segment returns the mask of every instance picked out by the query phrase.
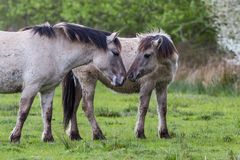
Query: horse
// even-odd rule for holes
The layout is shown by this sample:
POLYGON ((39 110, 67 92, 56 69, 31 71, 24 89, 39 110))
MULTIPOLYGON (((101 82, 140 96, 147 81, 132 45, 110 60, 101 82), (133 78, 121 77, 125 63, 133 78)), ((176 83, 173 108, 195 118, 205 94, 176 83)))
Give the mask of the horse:
POLYGON ((124 65, 127 71, 128 78, 121 87, 116 87, 111 84, 106 77, 95 68, 93 64, 90 64, 73 69, 69 75, 64 80, 75 78, 79 80, 73 88, 69 88, 75 84, 63 85, 63 99, 62 97, 64 112, 64 123, 65 129, 69 126, 67 133, 71 140, 79 140, 81 137, 78 130, 76 113, 81 99, 82 99, 82 104, 83 110, 91 125, 92 129, 92 135, 94 140, 99 139, 105 139, 101 129, 99 126, 93 113, 94 109, 93 103, 94 99, 94 94, 96 86, 96 82, 99 80, 101 82, 107 87, 117 92, 130 94, 131 93, 139 93, 140 105, 138 109, 138 118, 135 129, 136 138, 146 138, 144 131, 144 125, 145 117, 147 112, 152 91, 155 89, 158 105, 159 124, 158 135, 162 138, 170 138, 168 131, 166 118, 167 108, 167 88, 174 78, 178 67, 178 52, 170 36, 161 31, 156 33, 140 34, 134 38, 119 38, 122 45, 122 57, 124 65), (73 95, 75 95, 74 103, 67 101, 65 97, 73 95))
POLYGON ((15 126, 11 133, 10 138, 10 142, 20 142, 22 128, 27 117, 33 101, 37 93, 40 93, 42 116, 44 127, 42 135, 42 140, 45 142, 49 142, 54 141, 51 128, 52 110, 52 105, 55 89, 69 71, 76 67, 90 63, 94 65, 98 70, 106 76, 113 86, 121 86, 126 76, 126 72, 120 55, 121 45, 117 37, 118 33, 111 33, 91 28, 76 24, 63 22, 52 26, 48 23, 24 28, 21 31, 13 32, 0 31, 0 93, 14 93, 21 92, 18 116, 15 126))

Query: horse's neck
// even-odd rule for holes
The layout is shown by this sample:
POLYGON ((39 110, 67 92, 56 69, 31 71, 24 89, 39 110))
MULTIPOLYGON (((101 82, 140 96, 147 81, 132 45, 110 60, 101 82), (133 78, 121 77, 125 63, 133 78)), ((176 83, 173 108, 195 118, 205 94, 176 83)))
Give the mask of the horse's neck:
POLYGON ((165 60, 161 62, 161 63, 155 71, 154 73, 153 71, 153 76, 156 77, 157 81, 166 82, 168 83, 172 81, 175 75, 176 71, 176 62, 171 60, 172 59, 167 59, 169 60, 165 60))
POLYGON ((87 64, 91 62, 93 58, 93 55, 97 48, 93 46, 87 44, 76 42, 64 41, 66 42, 63 42, 59 43, 58 53, 55 53, 60 55, 56 55, 57 59, 56 60, 60 70, 63 74, 65 74, 74 68, 75 68, 82 65, 87 64))

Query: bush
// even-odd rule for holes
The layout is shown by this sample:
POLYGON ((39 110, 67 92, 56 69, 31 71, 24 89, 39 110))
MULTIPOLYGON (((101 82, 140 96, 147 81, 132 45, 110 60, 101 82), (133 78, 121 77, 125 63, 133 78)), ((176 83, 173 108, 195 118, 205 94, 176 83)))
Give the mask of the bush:
POLYGON ((196 0, 173 0, 169 1, 163 0, 150 0, 152 1, 142 0, 135 1, 133 0, 115 0, 114 2, 110 0, 103 0, 99 1, 91 0, 32 0, 25 1, 17 0, 9 0, 1 3, 0 6, 0 18, 6 20, 0 22, 0 27, 3 29, 7 29, 16 30, 24 26, 37 24, 47 21, 54 23, 62 21, 72 22, 109 31, 120 30, 123 36, 132 36, 139 32, 145 32, 154 29, 162 28, 172 36, 174 40, 183 41, 188 40, 200 42, 215 42, 215 32, 211 27, 205 5, 202 1, 196 0))

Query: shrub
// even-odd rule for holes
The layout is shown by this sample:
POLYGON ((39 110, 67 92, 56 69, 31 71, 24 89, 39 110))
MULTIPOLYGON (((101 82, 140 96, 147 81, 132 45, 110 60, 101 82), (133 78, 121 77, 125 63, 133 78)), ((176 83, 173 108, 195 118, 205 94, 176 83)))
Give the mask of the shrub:
POLYGON ((162 28, 173 36, 174 40, 183 41, 188 40, 200 42, 214 42, 215 33, 210 25, 207 11, 204 2, 197 0, 173 0, 169 1, 163 0, 151 0, 153 1, 141 0, 136 1, 130 0, 115 0, 114 2, 110 0, 103 0, 99 1, 89 0, 30 0, 26 1, 14 0, 10 0, 0 3, 0 18, 5 20, 0 22, 0 27, 7 29, 16 30, 24 26, 42 23, 46 21, 54 23, 61 21, 73 22, 105 30, 113 31, 116 30, 121 30, 122 36, 127 36, 134 35, 138 32, 145 32, 154 29, 162 28))

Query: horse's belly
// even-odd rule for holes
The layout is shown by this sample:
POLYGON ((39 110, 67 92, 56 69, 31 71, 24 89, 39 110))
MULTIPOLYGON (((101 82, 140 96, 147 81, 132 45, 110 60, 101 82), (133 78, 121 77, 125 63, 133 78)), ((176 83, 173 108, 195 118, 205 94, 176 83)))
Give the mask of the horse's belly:
POLYGON ((52 89, 57 87, 61 81, 60 77, 59 79, 51 82, 51 81, 45 84, 41 87, 40 92, 44 92, 49 90, 53 90, 52 89))
POLYGON ((23 81, 22 76, 22 71, 18 70, 19 69, 15 69, 13 70, 7 70, 9 71, 0 70, 0 93, 12 93, 21 92, 22 90, 23 81))

